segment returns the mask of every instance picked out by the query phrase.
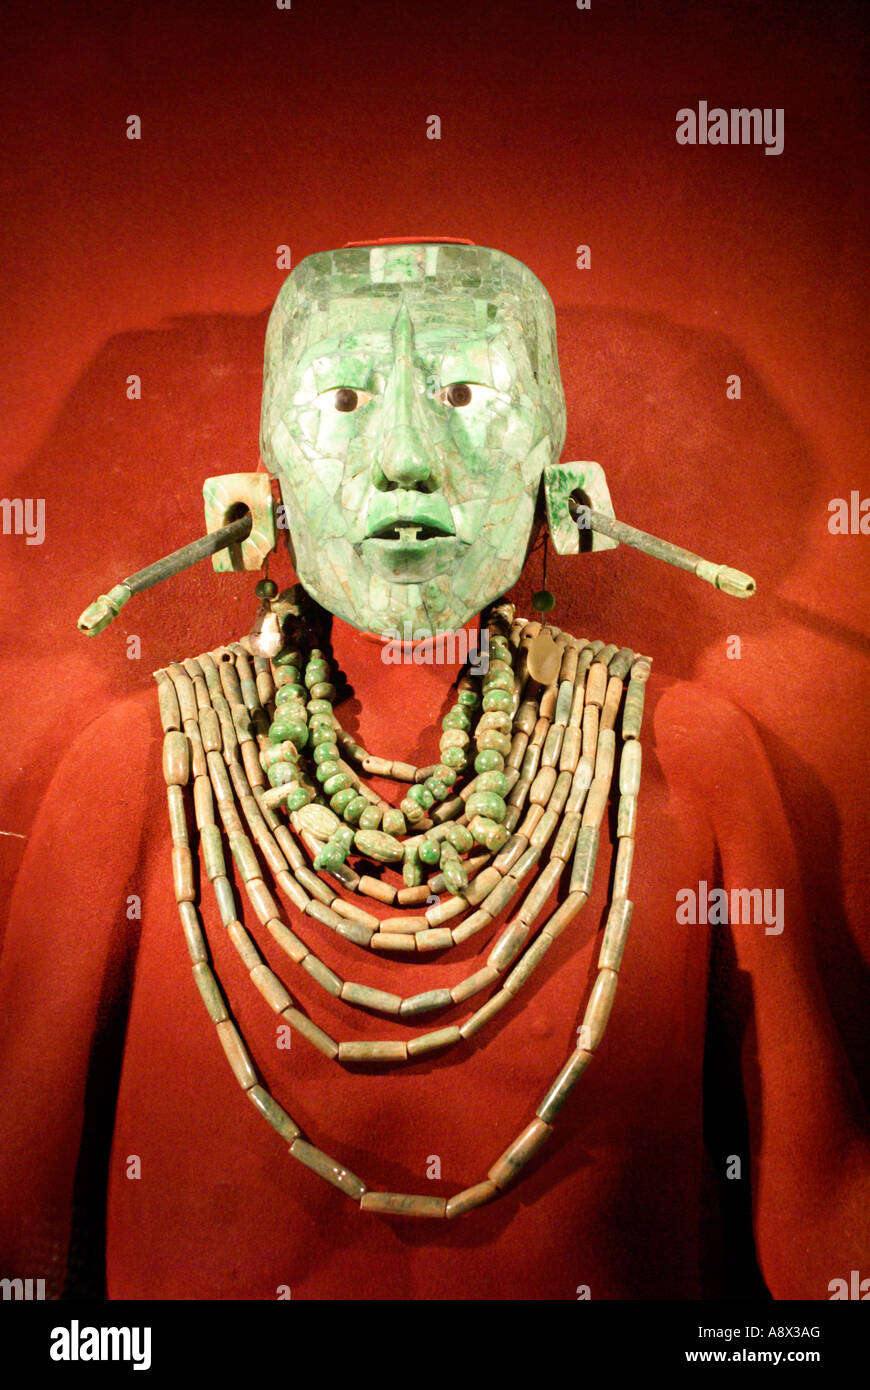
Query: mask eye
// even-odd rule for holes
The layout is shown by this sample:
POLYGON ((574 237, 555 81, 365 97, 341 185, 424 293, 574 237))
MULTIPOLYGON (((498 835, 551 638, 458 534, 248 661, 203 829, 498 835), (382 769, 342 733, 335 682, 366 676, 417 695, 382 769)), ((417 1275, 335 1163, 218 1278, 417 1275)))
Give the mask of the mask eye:
POLYGON ((436 395, 436 399, 455 408, 461 408, 490 399, 499 395, 495 388, 478 383, 456 382, 441 389, 436 395))
POLYGON ((359 409, 370 401, 373 393, 354 388, 338 387, 319 393, 317 400, 326 407, 342 413, 351 413, 359 409))

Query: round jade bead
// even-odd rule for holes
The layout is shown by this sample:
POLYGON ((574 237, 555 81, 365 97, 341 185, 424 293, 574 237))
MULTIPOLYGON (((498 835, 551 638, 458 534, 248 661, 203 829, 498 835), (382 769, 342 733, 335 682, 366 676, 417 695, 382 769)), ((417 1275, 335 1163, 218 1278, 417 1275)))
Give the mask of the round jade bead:
POLYGON ((324 784, 331 777, 340 774, 342 770, 340 763, 336 760, 332 759, 318 765, 315 773, 317 780, 324 784))
POLYGON ((272 787, 279 787, 296 780, 298 776, 298 770, 295 765, 282 761, 272 763, 267 772, 267 777, 272 787))
POLYGON ((454 707, 446 714, 442 720, 442 729, 445 730, 452 728, 456 728, 468 731, 471 726, 471 719, 462 709, 454 707))
POLYGON ((279 761, 298 761, 298 754, 294 745, 285 740, 282 744, 275 744, 262 750, 259 755, 260 764, 265 772, 271 765, 279 761))
POLYGON ((511 709, 513 697, 511 693, 505 690, 495 689, 484 694, 482 701, 482 707, 484 711, 495 709, 507 711, 511 709))
POLYGON ((313 699, 326 702, 334 700, 336 693, 336 689, 334 685, 326 681, 318 681, 310 686, 310 692, 313 699))
POLYGON ((488 729, 476 736, 476 742, 479 750, 494 750, 504 757, 509 754, 511 747, 511 740, 507 735, 492 729, 488 729))
POLYGON ((499 752, 491 748, 483 748, 474 759, 474 768, 476 772, 483 773, 494 771, 502 771, 504 766, 504 758, 499 752))
POLYGON ((340 845, 331 840, 323 848, 314 859, 314 867, 318 870, 322 869, 328 872, 338 868, 343 864, 346 857, 346 852, 340 845))
POLYGON ((289 739, 297 748, 303 748, 308 740, 308 726, 300 720, 276 720, 269 728, 269 737, 272 742, 282 742, 289 739))
POLYGON ((424 838, 420 845, 418 850, 420 860, 427 864, 434 865, 439 863, 440 859, 440 847, 439 842, 431 838, 424 838))
POLYGON ((320 764, 331 760, 335 760, 336 754, 336 745, 334 740, 330 740, 321 742, 314 747, 313 756, 315 763, 320 764))
POLYGON ((513 678, 511 673, 500 671, 492 671, 484 678, 483 687, 485 693, 494 690, 499 689, 510 692, 513 688, 513 678))
POLYGON ((509 782, 507 777, 503 772, 495 770, 481 774, 477 779, 474 792, 496 793, 501 797, 505 797, 509 790, 509 782))
POLYGON ((346 787, 335 792, 330 799, 330 807, 337 815, 343 815, 346 808, 357 796, 355 788, 351 787, 346 787))
POLYGON ((285 802, 287 809, 291 812, 295 811, 306 805, 314 799, 314 794, 310 791, 303 787, 299 787, 289 792, 285 802))
POLYGON ((453 786, 459 775, 457 770, 446 765, 443 762, 434 766, 432 772, 432 777, 445 784, 448 788, 453 786))
POLYGON ((479 697, 475 691, 471 690, 463 690, 458 693, 457 704, 468 709, 473 709, 477 707, 479 697))
POLYGON ((447 862, 442 870, 445 886, 451 894, 458 894, 468 887, 468 881, 467 872, 460 860, 447 862))
POLYGON ((513 669, 510 662, 500 658, 495 657, 490 660, 487 675, 496 672, 506 672, 511 675, 513 674, 513 669))
POLYGON ((449 728, 442 733, 439 742, 440 750, 444 750, 451 747, 466 747, 470 741, 470 735, 465 731, 458 728, 449 728))
POLYGON ((510 715, 503 711, 493 710, 483 714, 477 725, 476 734, 480 734, 490 729, 507 735, 511 733, 512 727, 512 721, 510 715))
POLYGON ((443 750, 442 755, 442 762, 447 766, 459 770, 463 769, 467 764, 467 757, 462 747, 452 746, 443 750))
POLYGON ((445 839, 460 853, 464 853, 471 849, 474 842, 473 837, 465 825, 451 825, 446 832, 445 839))
POLYGON ((342 814, 345 820, 353 825, 358 824, 364 811, 368 808, 370 804, 367 798, 357 793, 352 801, 348 802, 342 814))
POLYGON ((408 798, 416 802, 426 810, 433 805, 434 801, 432 793, 428 791, 424 785, 420 784, 415 784, 410 787, 407 793, 408 798))
POLYGON ((308 714, 312 717, 316 715, 327 715, 332 716, 333 711, 331 702, 326 699, 315 699, 313 698, 308 700, 307 705, 308 714))
POLYGON ((494 792, 476 791, 467 798, 466 805, 467 814, 471 818, 478 815, 500 823, 506 818, 506 806, 503 798, 494 792))
POLYGON ((443 801, 449 796, 450 788, 446 783, 431 775, 422 785, 428 790, 435 801, 443 801))
POLYGON ((382 812, 380 806, 368 803, 361 813, 359 820, 359 827, 365 829, 377 829, 381 826, 382 812))
POLYGON ((307 665, 305 671, 305 682, 309 688, 318 682, 327 681, 329 674, 329 668, 326 662, 319 660, 311 660, 307 665))
MULTIPOLYGON (((339 791, 351 787, 351 782, 349 777, 344 773, 339 771, 323 780, 323 786, 324 792, 328 797, 339 791)), ((326 766, 330 766, 330 764, 321 764, 317 773, 318 778, 320 781, 320 774, 326 766)))
POLYGON ((399 809, 404 816, 407 822, 413 825, 424 816, 424 809, 415 801, 406 796, 400 803, 399 809))
POLYGON ((275 699, 276 707, 279 707, 291 699, 298 699, 304 701, 307 697, 307 691, 304 686, 294 683, 289 683, 283 685, 277 689, 275 699))

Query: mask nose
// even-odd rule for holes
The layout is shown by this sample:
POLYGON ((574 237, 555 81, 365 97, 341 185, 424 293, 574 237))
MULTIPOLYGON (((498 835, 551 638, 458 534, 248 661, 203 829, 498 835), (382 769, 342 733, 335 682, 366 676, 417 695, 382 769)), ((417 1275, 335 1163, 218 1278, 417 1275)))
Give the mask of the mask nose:
POLYGON ((383 404, 384 425, 374 472, 375 485, 384 492, 399 488, 431 493, 441 486, 442 472, 437 453, 429 438, 425 413, 419 389, 419 369, 415 368, 412 326, 407 308, 403 303, 394 325, 393 334, 395 349, 394 364, 384 393, 383 404))

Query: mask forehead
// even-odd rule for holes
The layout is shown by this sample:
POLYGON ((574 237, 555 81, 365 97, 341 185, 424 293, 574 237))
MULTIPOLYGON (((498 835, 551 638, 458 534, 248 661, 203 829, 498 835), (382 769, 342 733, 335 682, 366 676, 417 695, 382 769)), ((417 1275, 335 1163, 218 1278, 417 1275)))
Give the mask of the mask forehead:
POLYGON ((564 439, 565 410, 556 354, 554 315, 548 293, 527 267, 500 252, 475 246, 421 245, 349 248, 307 257, 286 281, 271 316, 267 334, 261 441, 264 462, 278 476, 288 514, 292 554, 301 582, 326 608, 358 626, 382 632, 439 630, 460 626, 514 582, 525 558, 542 468, 559 457, 564 439), (447 390, 455 383, 472 383, 470 402, 458 402, 447 390), (389 523, 394 514, 401 533, 372 536, 370 526, 389 523), (334 405, 338 393, 356 395, 362 408, 334 405), (396 508, 384 496, 400 493, 396 508))

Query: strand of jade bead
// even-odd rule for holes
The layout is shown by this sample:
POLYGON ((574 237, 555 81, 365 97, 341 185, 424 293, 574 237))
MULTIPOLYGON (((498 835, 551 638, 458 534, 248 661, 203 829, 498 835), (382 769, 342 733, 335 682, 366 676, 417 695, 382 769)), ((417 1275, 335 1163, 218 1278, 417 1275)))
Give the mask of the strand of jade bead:
MULTIPOLYGON (((615 896, 599 956, 599 972, 580 1028, 582 1046, 573 1052, 539 1104, 535 1117, 490 1168, 485 1180, 447 1199, 421 1195, 371 1192, 362 1180, 303 1138, 301 1128, 258 1082, 249 1054, 208 978, 201 975, 201 966, 209 970, 205 940, 192 898, 179 898, 179 910, 195 972, 200 969, 201 995, 215 1022, 219 1037, 237 1080, 269 1123, 289 1142, 291 1155, 358 1202, 363 1210, 417 1217, 456 1217, 489 1202, 508 1189, 551 1134, 558 1112, 599 1046, 609 1018, 631 914, 631 903, 615 896), (616 911, 619 921, 610 921, 616 911)), ((187 738, 177 738, 180 713, 177 700, 158 675, 161 717, 165 730, 164 761, 173 838, 173 872, 176 851, 188 849, 182 788, 190 778, 190 746, 187 738)), ((644 660, 633 664, 622 724, 623 744, 630 739, 639 750, 620 763, 619 841, 630 840, 632 851, 640 771, 639 738, 645 682, 649 673, 649 662, 644 660)), ((620 883, 627 891, 632 855, 624 854, 620 883)))

